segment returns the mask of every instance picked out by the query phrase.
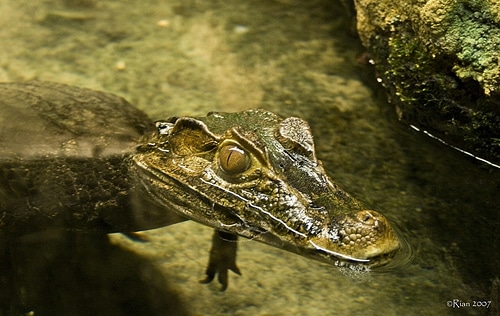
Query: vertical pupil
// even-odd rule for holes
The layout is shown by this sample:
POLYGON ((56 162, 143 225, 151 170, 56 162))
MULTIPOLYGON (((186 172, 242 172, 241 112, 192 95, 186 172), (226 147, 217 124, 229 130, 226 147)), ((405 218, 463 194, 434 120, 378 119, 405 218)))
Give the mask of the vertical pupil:
POLYGON ((219 156, 219 160, 221 168, 224 172, 231 174, 236 174, 241 173, 247 170, 249 166, 250 161, 248 156, 245 151, 241 148, 235 145, 225 145, 220 151, 219 156))

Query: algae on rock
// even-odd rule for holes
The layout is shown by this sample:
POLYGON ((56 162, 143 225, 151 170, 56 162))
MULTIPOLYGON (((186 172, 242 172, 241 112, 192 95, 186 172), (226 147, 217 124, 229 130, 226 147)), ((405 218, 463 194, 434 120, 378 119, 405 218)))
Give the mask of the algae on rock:
POLYGON ((363 43, 372 55, 378 74, 398 112, 400 119, 429 131, 452 145, 459 147, 496 163, 500 162, 500 2, 496 0, 411 0, 407 2, 380 0, 355 0, 358 32, 363 43))

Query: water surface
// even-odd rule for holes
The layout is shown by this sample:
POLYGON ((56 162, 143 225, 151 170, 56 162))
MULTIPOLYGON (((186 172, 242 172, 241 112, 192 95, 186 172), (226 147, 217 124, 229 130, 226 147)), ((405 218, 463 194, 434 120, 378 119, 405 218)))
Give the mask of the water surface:
POLYGON ((229 289, 221 294, 217 284, 199 285, 208 257, 211 229, 189 222, 149 232, 151 242, 143 244, 133 242, 119 235, 112 235, 113 246, 103 239, 39 236, 30 239, 10 253, 20 265, 25 264, 28 284, 20 295, 19 302, 33 302, 29 308, 35 311, 72 310, 75 314, 85 311, 120 315, 126 311, 131 315, 147 311, 158 314, 176 311, 196 315, 423 315, 487 314, 488 310, 475 307, 449 308, 447 301, 468 303, 492 300, 492 280, 499 275, 499 171, 484 165, 414 131, 396 120, 393 109, 376 83, 372 68, 356 62, 356 56, 364 50, 350 30, 350 22, 337 1, 260 0, 208 1, 106 1, 78 0, 34 2, 5 0, 0 3, 0 81, 47 80, 97 89, 121 95, 155 119, 185 115, 201 116, 210 111, 237 111, 258 107, 274 111, 284 116, 297 115, 310 122, 315 138, 318 155, 333 179, 351 194, 387 216, 400 227, 414 250, 414 259, 403 268, 382 274, 374 273, 362 280, 344 275, 335 268, 247 240, 241 240, 238 256, 242 276, 231 275, 229 289))

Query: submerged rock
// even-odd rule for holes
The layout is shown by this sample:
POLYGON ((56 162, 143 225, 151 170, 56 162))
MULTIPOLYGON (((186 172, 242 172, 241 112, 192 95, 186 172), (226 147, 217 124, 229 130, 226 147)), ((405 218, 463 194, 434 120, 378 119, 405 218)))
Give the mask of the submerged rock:
POLYGON ((391 101, 396 107, 400 119, 426 130, 450 144, 499 164, 500 158, 500 0, 431 0, 427 1, 411 0, 407 1, 379 0, 355 0, 358 32, 363 43, 367 47, 373 58, 379 78, 387 90, 391 101))

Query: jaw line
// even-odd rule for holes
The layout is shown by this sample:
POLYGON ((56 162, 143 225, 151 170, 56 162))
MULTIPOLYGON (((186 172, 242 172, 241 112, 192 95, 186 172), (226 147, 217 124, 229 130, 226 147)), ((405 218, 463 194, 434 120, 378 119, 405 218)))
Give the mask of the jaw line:
MULTIPOLYGON (((207 184, 211 185, 228 193, 233 195, 239 199, 249 203, 250 206, 255 208, 267 215, 278 222, 284 226, 290 231, 302 237, 307 237, 306 235, 297 231, 290 227, 285 223, 260 207, 252 204, 248 200, 237 194, 220 186, 213 183, 207 181, 202 178, 199 179, 207 184)), ((342 259, 360 263, 367 263, 371 261, 368 259, 360 259, 338 253, 321 247, 313 242, 314 241, 309 240, 309 243, 313 245, 316 250, 322 251, 326 253, 342 259)))
POLYGON ((365 263, 369 262, 371 260, 367 259, 359 259, 345 255, 329 250, 319 246, 312 241, 310 240, 308 242, 314 246, 316 250, 318 250, 322 251, 339 258, 356 262, 365 263))
MULTIPOLYGON (((295 230, 282 221, 260 207, 252 204, 246 199, 239 195, 216 184, 209 182, 202 178, 199 179, 206 184, 216 187, 234 196, 239 199, 249 203, 250 206, 255 208, 267 215, 278 222, 286 228, 299 236, 304 238, 308 237, 304 234, 295 230)), ((308 242, 317 250, 321 251, 340 259, 347 260, 360 263, 367 263, 371 261, 368 259, 359 259, 326 249, 309 240, 308 242)), ((163 178, 161 174, 154 170, 149 169, 144 163, 137 161, 136 163, 144 170, 152 174, 159 179, 163 178)), ((226 226, 232 226, 231 224, 226 226)), ((193 218, 190 219, 194 220, 193 218)))

